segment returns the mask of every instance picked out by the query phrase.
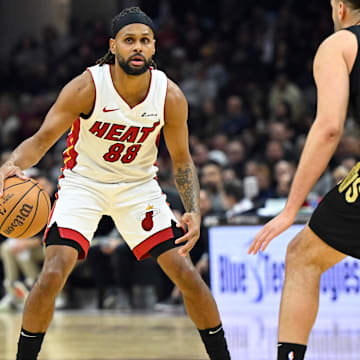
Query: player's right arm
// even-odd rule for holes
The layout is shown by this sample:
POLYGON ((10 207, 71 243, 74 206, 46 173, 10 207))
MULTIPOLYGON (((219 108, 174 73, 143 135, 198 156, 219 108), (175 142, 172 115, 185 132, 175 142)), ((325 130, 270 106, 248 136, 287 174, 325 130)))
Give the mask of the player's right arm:
POLYGON ((291 188, 285 208, 281 213, 265 225, 256 236, 249 249, 249 253, 256 254, 259 250, 264 251, 270 241, 291 226, 295 220, 297 214, 308 194, 326 168, 341 138, 346 118, 349 100, 349 91, 350 83, 349 76, 356 54, 357 49, 355 36, 348 31, 339 31, 325 40, 319 48, 314 61, 314 76, 317 89, 318 99, 316 118, 309 132, 291 188))
POLYGON ((17 175, 23 178, 22 170, 26 169, 38 163, 45 154, 55 143, 71 126, 81 113, 87 114, 91 112, 95 98, 95 90, 91 76, 89 72, 85 71, 84 73, 70 81, 61 91, 56 101, 47 114, 44 121, 39 129, 35 134, 24 141, 12 152, 9 159, 0 168, 0 196, 2 196, 4 180, 8 177, 13 175, 17 175))

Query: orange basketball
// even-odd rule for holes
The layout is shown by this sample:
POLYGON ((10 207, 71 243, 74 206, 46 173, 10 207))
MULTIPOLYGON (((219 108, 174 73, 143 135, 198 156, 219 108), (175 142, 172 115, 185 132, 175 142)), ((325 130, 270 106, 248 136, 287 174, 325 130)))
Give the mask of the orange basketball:
POLYGON ((21 238, 26 238, 34 236, 42 230, 47 223, 51 209, 51 205, 49 197, 45 191, 34 179, 22 180, 16 176, 5 179, 3 195, 0 199, 0 232, 4 237, 21 238))

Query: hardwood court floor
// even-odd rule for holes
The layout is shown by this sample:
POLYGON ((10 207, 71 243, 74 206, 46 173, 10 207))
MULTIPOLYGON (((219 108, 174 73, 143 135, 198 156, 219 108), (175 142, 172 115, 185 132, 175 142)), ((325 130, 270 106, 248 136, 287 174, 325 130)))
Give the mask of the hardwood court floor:
MULTIPOLYGON (((165 360, 206 360, 206 354, 197 332, 190 320, 186 316, 152 315, 97 312, 57 312, 45 340, 39 360, 121 360, 125 359, 138 360, 158 359, 165 360)), ((20 314, 0 314, 0 360, 15 360, 16 345, 21 318, 20 314)))
MULTIPOLYGON (((39 360, 185 360, 208 360, 197 331, 190 320, 184 315, 153 313, 143 314, 135 313, 87 311, 57 311, 43 346, 39 360)), ((276 360, 276 347, 277 319, 274 315, 242 313, 230 316, 223 316, 223 322, 233 360, 276 360)), ((306 360, 360 360, 360 313, 349 316, 330 315, 319 317, 310 337, 306 360)), ((16 345, 21 319, 21 314, 0 314, 0 360, 15 360, 16 345)))

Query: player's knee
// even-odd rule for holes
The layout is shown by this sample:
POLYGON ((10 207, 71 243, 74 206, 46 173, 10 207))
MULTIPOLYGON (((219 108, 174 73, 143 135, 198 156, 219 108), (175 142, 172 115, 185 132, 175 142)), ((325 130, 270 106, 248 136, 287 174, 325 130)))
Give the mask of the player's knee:
POLYGON ((318 263, 316 254, 314 250, 311 246, 311 239, 308 239, 305 231, 303 230, 290 242, 287 248, 286 259, 286 270, 288 274, 291 270, 297 271, 298 269, 302 271, 306 268, 314 272, 322 271, 318 263))
POLYGON ((186 266, 179 272, 177 281, 177 285, 181 291, 185 296, 185 294, 198 293, 200 289, 203 284, 201 277, 197 270, 192 266, 186 266))
POLYGON ((306 240, 304 237, 303 232, 300 232, 288 245, 287 249, 286 258, 286 269, 297 267, 302 267, 306 265, 309 261, 312 255, 307 251, 306 240))
POLYGON ((38 281, 38 286, 41 292, 48 294, 56 295, 61 290, 66 279, 65 278, 64 274, 61 270, 51 269, 47 270, 45 269, 41 274, 38 281))
POLYGON ((286 255, 286 261, 290 263, 293 263, 297 258, 300 262, 301 260, 301 256, 299 243, 295 237, 288 245, 286 255), (299 258, 300 256, 300 260, 299 258))

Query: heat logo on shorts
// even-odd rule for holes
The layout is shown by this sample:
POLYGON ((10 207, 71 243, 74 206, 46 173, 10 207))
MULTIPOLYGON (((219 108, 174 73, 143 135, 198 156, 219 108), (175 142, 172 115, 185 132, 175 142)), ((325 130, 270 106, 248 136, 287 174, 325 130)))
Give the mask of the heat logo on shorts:
POLYGON ((295 356, 294 351, 291 351, 288 355, 288 360, 294 360, 295 358, 295 356))
POLYGON ((141 221, 142 228, 146 231, 150 231, 153 227, 154 226, 153 217, 159 214, 160 212, 160 210, 155 208, 151 205, 149 204, 145 211, 141 213, 138 217, 138 220, 141 221))

